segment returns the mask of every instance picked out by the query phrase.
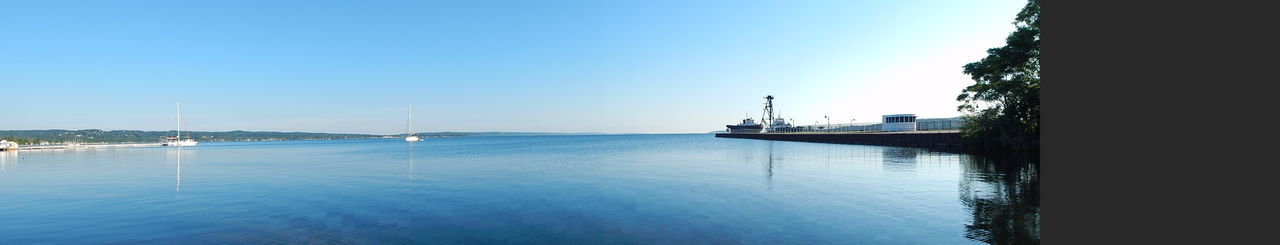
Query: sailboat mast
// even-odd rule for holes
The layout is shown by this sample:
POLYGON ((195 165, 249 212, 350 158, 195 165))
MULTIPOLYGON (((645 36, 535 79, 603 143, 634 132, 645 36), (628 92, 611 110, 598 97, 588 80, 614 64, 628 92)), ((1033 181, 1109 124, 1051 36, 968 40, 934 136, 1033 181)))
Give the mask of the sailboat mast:
POLYGON ((409 106, 407 113, 406 132, 406 137, 408 137, 412 135, 411 130, 411 124, 412 110, 412 106, 409 106))
POLYGON ((181 101, 177 102, 177 136, 178 140, 181 140, 181 133, 180 135, 181 129, 181 117, 180 102, 181 101))

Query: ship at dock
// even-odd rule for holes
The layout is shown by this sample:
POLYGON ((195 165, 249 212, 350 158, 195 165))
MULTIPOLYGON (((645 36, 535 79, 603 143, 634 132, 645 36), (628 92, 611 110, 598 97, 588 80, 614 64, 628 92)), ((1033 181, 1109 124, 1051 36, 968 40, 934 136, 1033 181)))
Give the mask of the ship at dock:
POLYGON ((749 134, 775 132, 785 132, 797 129, 798 128, 789 123, 784 119, 779 117, 775 117, 775 114, 772 102, 774 98, 771 94, 763 98, 766 99, 764 110, 763 108, 762 123, 757 123, 750 117, 743 119, 741 123, 734 125, 726 125, 729 134, 749 134))
POLYGON ((748 117, 743 119, 741 123, 734 125, 726 125, 729 133, 739 134, 754 133, 760 133, 763 129, 764 125, 755 122, 753 118, 748 117))

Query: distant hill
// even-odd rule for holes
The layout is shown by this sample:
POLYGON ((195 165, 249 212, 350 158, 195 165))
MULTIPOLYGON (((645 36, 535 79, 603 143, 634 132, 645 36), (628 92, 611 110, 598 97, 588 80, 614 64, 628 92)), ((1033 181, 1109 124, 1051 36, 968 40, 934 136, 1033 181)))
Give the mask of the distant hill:
MULTIPOLYGON (((103 130, 92 129, 86 130, 0 130, 0 139, 16 141, 21 144, 54 143, 76 142, 81 143, 146 143, 159 142, 163 137, 175 135, 175 131, 103 130)), ((183 137, 192 137, 199 141, 262 141, 352 139, 375 138, 384 137, 380 135, 358 134, 341 134, 298 132, 266 132, 244 131, 211 132, 201 131, 183 131, 183 137)))
MULTIPOLYGON (((16 141, 21 144, 58 143, 148 143, 159 142, 163 137, 175 135, 175 131, 106 130, 89 129, 85 130, 0 130, 0 139, 16 141)), ((301 132, 241 131, 237 130, 221 132, 195 131, 183 131, 183 138, 192 137, 199 141, 209 142, 216 141, 265 141, 355 139, 401 137, 405 135, 341 134, 301 132)), ((472 137, 495 136, 527 136, 550 135, 595 135, 604 133, 561 133, 539 132, 425 132, 417 134, 424 137, 472 137)))

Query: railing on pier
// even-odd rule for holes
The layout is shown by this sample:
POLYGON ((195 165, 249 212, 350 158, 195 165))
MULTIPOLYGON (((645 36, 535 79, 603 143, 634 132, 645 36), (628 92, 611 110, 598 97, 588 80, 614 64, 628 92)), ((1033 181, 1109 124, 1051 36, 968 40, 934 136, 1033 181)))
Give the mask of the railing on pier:
MULTIPOLYGON (((881 132, 881 123, 836 123, 832 124, 823 124, 801 125, 784 128, 780 128, 766 129, 765 133, 874 133, 881 132)), ((944 131, 959 130, 963 124, 961 118, 923 118, 916 121, 917 127, 917 131, 944 131)))

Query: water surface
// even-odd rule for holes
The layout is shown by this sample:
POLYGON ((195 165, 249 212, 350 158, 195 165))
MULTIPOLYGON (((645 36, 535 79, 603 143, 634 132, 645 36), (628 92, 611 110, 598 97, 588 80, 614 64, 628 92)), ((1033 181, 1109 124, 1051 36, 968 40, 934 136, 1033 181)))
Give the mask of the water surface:
POLYGON ((396 139, 265 142, 203 142, 197 147, 96 149, 57 151, 0 152, 0 244, 59 243, 434 243, 553 243, 848 244, 853 243, 906 244, 1039 243, 1039 185, 1037 164, 909 148, 715 138, 706 134, 686 135, 627 135, 431 138, 413 144, 396 139))

